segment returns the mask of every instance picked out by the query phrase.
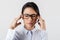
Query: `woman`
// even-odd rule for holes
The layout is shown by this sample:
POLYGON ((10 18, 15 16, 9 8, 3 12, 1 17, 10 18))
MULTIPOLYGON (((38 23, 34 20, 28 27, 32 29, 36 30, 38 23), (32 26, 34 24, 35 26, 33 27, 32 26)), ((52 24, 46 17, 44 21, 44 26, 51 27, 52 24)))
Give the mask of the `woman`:
MULTIPOLYGON (((33 2, 27 2, 22 8, 22 10, 21 15, 14 19, 14 20, 10 26, 10 29, 14 30, 17 26, 21 24, 21 22, 18 23, 18 19, 19 20, 22 18, 24 22, 24 25, 22 30, 18 31, 15 30, 15 32, 13 36, 13 37, 10 38, 9 36, 5 39, 8 40, 47 40, 46 29, 46 27, 44 19, 43 20, 39 12, 38 6, 33 2), (40 27, 40 29, 36 29, 35 25, 37 22, 40 27)), ((37 27, 38 27, 38 26, 37 25, 37 27)), ((8 33, 8 35, 9 35, 9 34, 8 33)))

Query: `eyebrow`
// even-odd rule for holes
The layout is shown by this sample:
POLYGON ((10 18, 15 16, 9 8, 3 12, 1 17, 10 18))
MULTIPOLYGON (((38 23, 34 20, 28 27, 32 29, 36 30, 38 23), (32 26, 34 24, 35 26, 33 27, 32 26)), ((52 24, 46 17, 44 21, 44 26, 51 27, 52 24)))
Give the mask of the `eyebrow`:
POLYGON ((36 14, 23 14, 26 15, 38 15, 36 14))

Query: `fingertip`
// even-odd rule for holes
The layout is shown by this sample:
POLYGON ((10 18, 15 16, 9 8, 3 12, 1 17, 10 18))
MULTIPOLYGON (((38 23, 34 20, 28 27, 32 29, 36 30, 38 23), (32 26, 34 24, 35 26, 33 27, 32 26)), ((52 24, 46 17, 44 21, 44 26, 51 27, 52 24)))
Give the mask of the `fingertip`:
POLYGON ((38 21, 39 26, 40 24, 40 22, 38 21))
POLYGON ((18 23, 16 24, 19 25, 22 23, 20 22, 18 23))

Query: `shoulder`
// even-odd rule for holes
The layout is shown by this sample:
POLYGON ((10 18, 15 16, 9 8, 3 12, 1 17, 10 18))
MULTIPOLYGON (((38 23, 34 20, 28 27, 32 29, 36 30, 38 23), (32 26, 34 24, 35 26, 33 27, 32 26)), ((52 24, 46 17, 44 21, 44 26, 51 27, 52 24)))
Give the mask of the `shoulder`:
POLYGON ((41 35, 41 37, 47 36, 47 31, 45 30, 37 30, 35 31, 39 34, 37 35, 41 35))
POLYGON ((23 30, 19 29, 17 30, 15 30, 15 35, 18 35, 23 34, 23 30))

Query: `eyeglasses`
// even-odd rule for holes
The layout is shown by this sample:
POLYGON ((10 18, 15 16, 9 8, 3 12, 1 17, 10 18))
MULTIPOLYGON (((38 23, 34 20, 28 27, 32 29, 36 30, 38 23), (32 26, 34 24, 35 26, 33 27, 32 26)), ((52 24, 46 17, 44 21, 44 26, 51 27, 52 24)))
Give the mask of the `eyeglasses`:
POLYGON ((30 14, 32 15, 28 14, 23 14, 24 18, 27 19, 30 17, 33 19, 35 19, 37 16, 37 14, 30 14))

